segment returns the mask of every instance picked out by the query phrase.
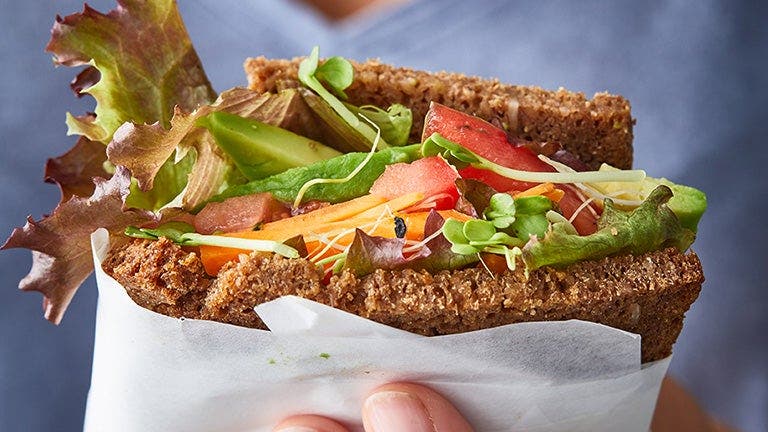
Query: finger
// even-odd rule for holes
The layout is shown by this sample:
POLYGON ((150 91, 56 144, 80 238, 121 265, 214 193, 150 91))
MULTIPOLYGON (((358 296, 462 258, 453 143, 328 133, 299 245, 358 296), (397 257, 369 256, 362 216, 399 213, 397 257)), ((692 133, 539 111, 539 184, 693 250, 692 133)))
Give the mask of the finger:
POLYGON ((365 401, 363 407, 363 421, 366 432, 471 432, 472 428, 451 403, 436 392, 424 386, 406 383, 396 383, 385 385, 375 390, 365 401))
POLYGON ((336 422, 327 418, 315 415, 298 415, 286 419, 277 425, 273 430, 273 432, 349 432, 347 428, 336 422))

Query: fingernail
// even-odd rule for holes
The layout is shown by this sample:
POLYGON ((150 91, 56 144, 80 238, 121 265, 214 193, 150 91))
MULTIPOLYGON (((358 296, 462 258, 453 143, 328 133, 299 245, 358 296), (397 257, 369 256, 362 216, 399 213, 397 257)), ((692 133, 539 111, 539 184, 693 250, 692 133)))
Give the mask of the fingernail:
POLYGON ((434 432, 434 426, 424 405, 418 398, 408 393, 393 391, 383 391, 372 394, 364 403, 364 422, 367 430, 374 432, 406 431, 411 432, 434 432))
POLYGON ((317 429, 309 427, 299 426, 287 426, 289 427, 279 429, 274 431, 275 432, 322 432, 317 429))

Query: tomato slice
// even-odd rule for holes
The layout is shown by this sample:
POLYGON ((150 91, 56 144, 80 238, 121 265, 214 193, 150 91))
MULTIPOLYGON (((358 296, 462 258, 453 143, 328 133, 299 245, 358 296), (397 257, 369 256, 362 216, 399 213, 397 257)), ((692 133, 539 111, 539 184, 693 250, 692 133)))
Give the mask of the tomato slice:
MULTIPOLYGON (((550 166, 538 159, 537 155, 526 147, 513 145, 507 140, 507 135, 504 131, 481 119, 433 102, 426 116, 422 140, 426 139, 431 135, 436 132, 448 139, 457 143, 493 162, 503 166, 526 171, 553 171, 550 166)), ((469 167, 459 171, 462 177, 480 180, 499 191, 520 190, 526 190, 536 185, 536 183, 524 182, 510 179, 486 170, 469 167)))
MULTIPOLYGON (((422 139, 426 139, 435 132, 454 142, 495 163, 510 168, 534 172, 551 172, 555 171, 551 166, 540 160, 532 150, 525 146, 510 143, 505 131, 481 119, 433 102, 426 116, 422 139)), ((459 171, 460 176, 482 181, 500 192, 521 191, 534 187, 537 183, 525 182, 510 179, 489 171, 472 167, 467 167, 459 171)), ((579 234, 586 235, 595 232, 599 213, 599 207, 591 205, 579 211, 573 223, 579 234)), ((584 200, 576 188, 571 185, 557 185, 566 193, 559 204, 564 216, 570 218, 583 204, 584 200)))
POLYGON ((455 185, 455 181, 459 176, 453 167, 440 157, 434 156, 416 160, 411 163, 398 163, 387 166, 381 176, 375 181, 370 190, 372 194, 392 199, 415 192, 421 192, 426 198, 435 197, 433 209, 442 210, 452 209, 458 199, 458 191, 455 185))

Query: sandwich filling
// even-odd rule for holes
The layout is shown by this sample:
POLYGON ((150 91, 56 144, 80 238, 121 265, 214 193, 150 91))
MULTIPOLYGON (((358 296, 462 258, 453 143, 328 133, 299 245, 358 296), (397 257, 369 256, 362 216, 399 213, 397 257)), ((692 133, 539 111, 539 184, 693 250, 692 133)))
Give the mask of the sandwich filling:
MULTIPOLYGON (((412 117, 409 109, 399 103, 388 107, 354 106, 344 102, 344 90, 354 81, 351 63, 335 56, 320 64, 317 47, 299 66, 298 78, 305 87, 264 94, 239 89, 224 93, 214 104, 184 115, 184 128, 150 132, 134 127, 109 145, 118 156, 147 146, 154 140, 179 142, 204 134, 225 154, 242 180, 219 185, 220 193, 156 226, 128 226, 125 235, 152 240, 165 237, 182 246, 198 247, 203 266, 210 275, 217 275, 222 267, 246 251, 254 250, 312 261, 330 276, 347 270, 360 277, 379 269, 452 270, 479 265, 491 272, 565 265, 625 253, 640 254, 669 247, 685 251, 693 241, 696 225, 706 205, 705 195, 696 189, 645 176, 642 170, 620 170, 605 164, 593 171, 555 143, 538 143, 508 136, 505 130, 476 117, 433 102, 426 115, 421 143, 408 143, 412 117), (295 122, 290 129, 277 126, 290 114, 314 119, 316 123, 295 122)), ((131 159, 119 157, 134 172, 131 159)))

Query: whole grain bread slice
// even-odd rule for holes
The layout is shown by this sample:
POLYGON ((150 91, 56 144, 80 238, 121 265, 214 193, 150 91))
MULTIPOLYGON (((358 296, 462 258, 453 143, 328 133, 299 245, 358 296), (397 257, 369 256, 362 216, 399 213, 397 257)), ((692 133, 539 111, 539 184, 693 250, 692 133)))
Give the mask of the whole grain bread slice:
MULTIPOLYGON (((413 142, 420 141, 424 117, 432 101, 478 116, 506 129, 510 135, 538 142, 557 142, 593 169, 597 169, 602 162, 624 169, 632 168, 633 119, 628 101, 624 97, 599 92, 589 99, 583 94, 560 89, 551 92, 538 87, 506 85, 495 79, 486 79, 445 72, 432 73, 387 65, 375 60, 363 62, 352 62, 355 71, 353 84, 345 91, 351 103, 358 105, 373 105, 385 108, 394 103, 406 105, 413 110, 413 125, 410 136, 413 142)), ((274 92, 284 88, 298 86, 298 66, 302 59, 276 60, 259 57, 247 59, 244 65, 250 88, 262 92, 274 92)))
POLYGON ((397 328, 424 335, 441 335, 482 329, 516 322, 579 319, 600 323, 642 335, 642 361, 654 361, 668 356, 682 328, 684 315, 698 295, 704 279, 700 262, 695 253, 681 253, 674 249, 661 250, 637 256, 625 255, 574 264, 564 268, 542 268, 531 272, 527 278, 522 270, 495 275, 480 267, 431 274, 425 271, 402 270, 396 271, 379 270, 362 278, 345 272, 323 285, 323 272, 309 261, 302 259, 286 259, 276 255, 259 253, 243 254, 238 261, 227 264, 215 279, 205 274, 197 254, 185 250, 166 239, 155 241, 135 240, 112 251, 103 264, 104 270, 124 286, 132 298, 140 305, 170 316, 209 319, 248 327, 263 328, 263 324, 253 310, 254 306, 284 295, 299 295, 397 328))

